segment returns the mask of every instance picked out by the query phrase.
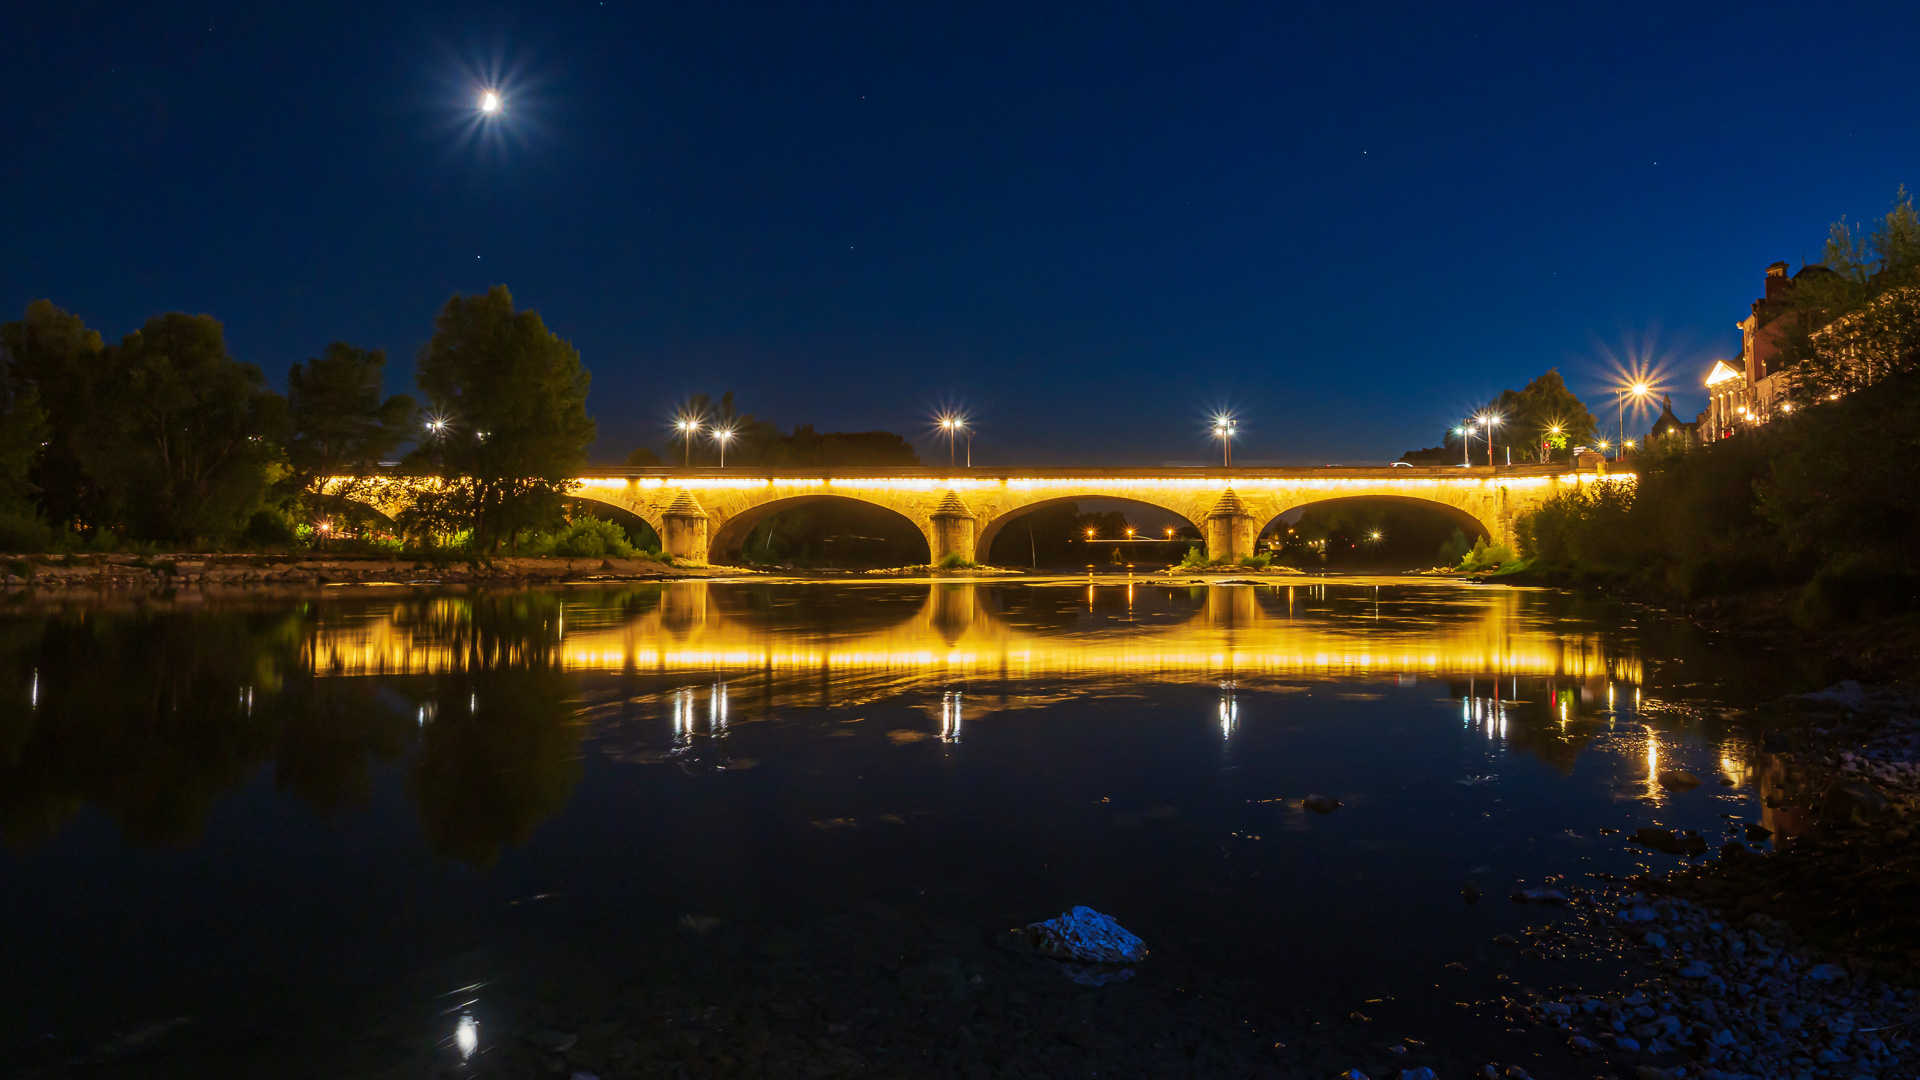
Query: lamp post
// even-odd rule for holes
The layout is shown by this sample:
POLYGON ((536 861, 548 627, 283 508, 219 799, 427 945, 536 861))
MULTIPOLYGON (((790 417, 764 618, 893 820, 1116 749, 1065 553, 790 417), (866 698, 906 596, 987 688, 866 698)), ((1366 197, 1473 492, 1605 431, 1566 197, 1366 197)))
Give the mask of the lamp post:
POLYGON ((1494 466, 1493 453, 1493 427, 1502 421, 1502 417, 1495 415, 1483 415, 1477 419, 1486 427, 1486 438, 1488 445, 1488 464, 1490 468, 1494 466))
POLYGON ((717 427, 713 430, 713 436, 720 447, 720 468, 724 469, 726 448, 729 441, 735 436, 736 432, 733 428, 717 427))
POLYGON ((1629 394, 1638 397, 1644 397, 1651 393, 1652 388, 1646 382, 1636 382, 1617 389, 1617 406, 1618 442, 1621 448, 1621 460, 1625 460, 1625 451, 1628 445, 1624 432, 1624 398, 1629 394))
POLYGON ((963 416, 949 414, 937 417, 937 426, 949 441, 949 462, 950 468, 954 467, 956 454, 955 448, 957 439, 963 432, 966 437, 966 467, 971 469, 971 429, 963 416))
POLYGON ((1230 414, 1221 414, 1214 418, 1213 435, 1223 441, 1224 467, 1231 468, 1231 443, 1237 432, 1237 421, 1230 414))
POLYGON ((675 426, 681 434, 683 439, 684 455, 683 467, 690 467, 690 459, 691 439, 699 432, 701 424, 697 418, 682 417, 676 421, 675 426))

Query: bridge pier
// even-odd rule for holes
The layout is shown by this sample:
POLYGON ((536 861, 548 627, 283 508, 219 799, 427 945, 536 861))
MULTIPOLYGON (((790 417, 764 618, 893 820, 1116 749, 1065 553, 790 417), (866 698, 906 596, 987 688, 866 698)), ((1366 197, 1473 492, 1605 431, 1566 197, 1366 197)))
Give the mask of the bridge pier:
POLYGON ((930 556, 933 564, 937 565, 950 556, 957 556, 965 563, 976 563, 976 520, 961 501, 956 492, 949 490, 931 514, 930 556))
POLYGON ((1255 534, 1260 525, 1248 511, 1231 488, 1227 488, 1206 518, 1205 534, 1208 559, 1217 562, 1236 562, 1253 554, 1255 534))
POLYGON ((709 516, 687 489, 683 488, 675 499, 662 513, 663 527, 660 531, 665 553, 680 561, 703 565, 709 561, 709 516))

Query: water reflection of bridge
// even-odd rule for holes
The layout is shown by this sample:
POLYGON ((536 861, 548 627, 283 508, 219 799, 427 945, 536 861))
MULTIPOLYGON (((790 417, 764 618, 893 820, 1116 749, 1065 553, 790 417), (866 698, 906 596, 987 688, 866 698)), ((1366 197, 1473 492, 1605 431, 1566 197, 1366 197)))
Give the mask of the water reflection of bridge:
POLYGON ((868 604, 856 599, 837 629, 784 627, 780 605, 808 603, 811 586, 794 586, 773 606, 748 602, 761 585, 680 582, 665 585, 546 594, 556 606, 551 618, 514 619, 515 631, 476 641, 458 631, 471 600, 439 595, 370 606, 353 619, 321 620, 306 645, 312 670, 321 675, 423 674, 528 662, 581 673, 676 674, 703 672, 730 679, 754 673, 834 678, 879 675, 934 681, 1104 676, 1167 681, 1285 676, 1384 679, 1396 676, 1545 675, 1576 682, 1607 679, 1639 683, 1638 657, 1616 654, 1592 628, 1571 627, 1528 605, 1533 593, 1438 586, 1389 589, 1386 604, 1360 586, 1183 586, 1160 582, 1089 586, 1082 590, 961 584, 873 587, 868 604), (1009 606, 1041 591, 1060 597, 1051 624, 1009 606))

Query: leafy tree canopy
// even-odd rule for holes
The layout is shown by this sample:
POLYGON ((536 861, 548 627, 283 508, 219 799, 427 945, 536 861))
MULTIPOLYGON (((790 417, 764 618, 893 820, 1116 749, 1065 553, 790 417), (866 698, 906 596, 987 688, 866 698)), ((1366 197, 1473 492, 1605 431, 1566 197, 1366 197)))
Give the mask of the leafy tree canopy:
POLYGON ((1795 396, 1804 404, 1851 391, 1890 374, 1920 369, 1920 219, 1911 196, 1902 185, 1889 212, 1861 236, 1843 219, 1832 225, 1821 264, 1806 267, 1794 277, 1795 286, 1769 318, 1780 343, 1780 366, 1790 371, 1795 396))
POLYGON ((1571 446, 1592 442, 1599 423, 1585 405, 1567 386, 1557 369, 1550 369, 1518 391, 1504 390, 1478 413, 1500 419, 1493 429, 1493 460, 1497 465, 1505 462, 1510 448, 1513 462, 1530 462, 1568 458, 1571 446))
POLYGON ((718 465, 720 454, 712 433, 719 427, 733 432, 726 449, 726 464, 775 468, 800 468, 818 466, 918 466, 922 463, 911 443, 896 433, 881 431, 847 432, 817 432, 812 424, 798 424, 789 432, 782 432, 776 425, 738 411, 732 391, 725 392, 716 404, 707 394, 692 394, 676 408, 676 416, 698 420, 702 426, 689 448, 682 445, 682 435, 675 433, 665 456, 667 464, 718 465))
MULTIPOLYGON (((93 385, 102 377, 107 349, 98 333, 87 328, 80 318, 43 299, 30 302, 21 320, 0 325, 0 357, 4 357, 6 379, 15 398, 30 397, 46 421, 45 445, 28 467, 27 479, 45 518, 56 525, 90 524, 101 517, 100 495, 79 462, 79 430, 94 411, 93 385)), ((29 427, 24 408, 21 417, 9 422, 29 427)), ((20 439, 18 429, 0 439, 20 439)))
POLYGON ((276 459, 285 423, 285 400, 265 388, 260 369, 228 356, 221 324, 210 316, 169 313, 155 317, 107 353, 91 395, 95 408, 77 429, 76 453, 80 464, 103 493, 115 519, 134 537, 173 543, 223 539, 237 534, 262 503, 281 469, 276 459))
POLYGON ((415 527, 439 530, 456 521, 467 522, 479 547, 490 551, 522 532, 553 525, 571 478, 583 465, 597 428, 584 407, 590 379, 574 347, 548 330, 536 312, 515 310, 508 289, 497 285, 484 295, 452 297, 437 317, 435 334, 418 355, 415 380, 430 401, 430 435, 410 457, 411 467, 442 479, 442 489, 414 516, 415 527))
POLYGON ((393 455, 413 434, 414 401, 405 394, 382 397, 386 356, 383 350, 366 350, 335 341, 319 356, 289 369, 288 402, 292 432, 286 448, 289 466, 302 489, 321 477, 367 474, 393 455))

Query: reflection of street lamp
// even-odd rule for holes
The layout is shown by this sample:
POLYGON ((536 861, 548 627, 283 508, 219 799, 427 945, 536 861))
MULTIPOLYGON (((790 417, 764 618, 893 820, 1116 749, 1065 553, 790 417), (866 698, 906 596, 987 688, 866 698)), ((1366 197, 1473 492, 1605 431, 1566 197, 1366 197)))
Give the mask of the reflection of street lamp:
POLYGON ((736 435, 735 429, 724 427, 716 427, 712 433, 720 449, 720 457, 719 466, 725 468, 725 456, 727 443, 736 435))
POLYGON ((1213 435, 1223 441, 1224 463, 1225 467, 1231 467, 1231 443, 1237 431, 1237 421, 1230 414, 1221 414, 1214 417, 1213 435))
POLYGON ((690 467, 690 450, 692 437, 699 432, 701 425, 697 418, 683 416, 676 421, 675 427, 682 435, 685 452, 684 457, 684 467, 690 467))

